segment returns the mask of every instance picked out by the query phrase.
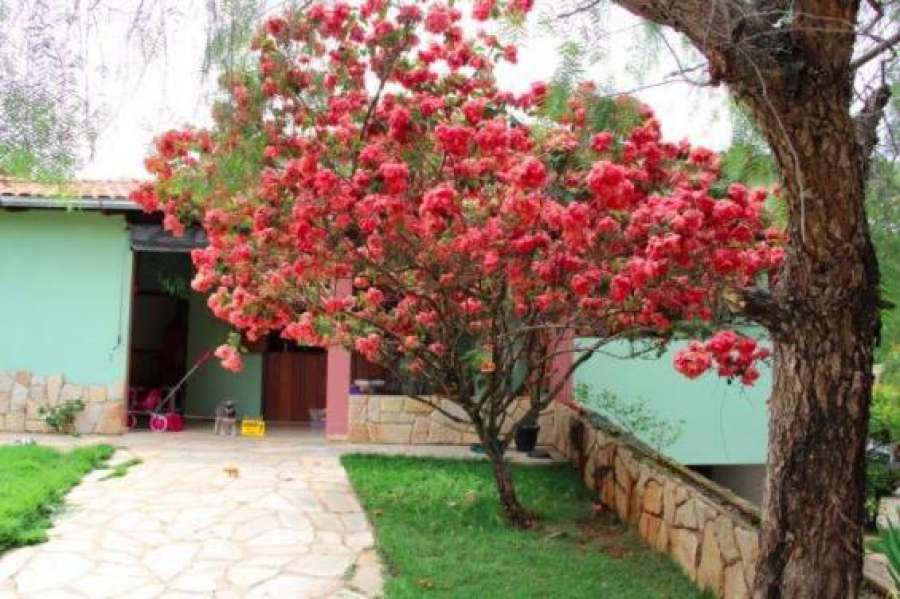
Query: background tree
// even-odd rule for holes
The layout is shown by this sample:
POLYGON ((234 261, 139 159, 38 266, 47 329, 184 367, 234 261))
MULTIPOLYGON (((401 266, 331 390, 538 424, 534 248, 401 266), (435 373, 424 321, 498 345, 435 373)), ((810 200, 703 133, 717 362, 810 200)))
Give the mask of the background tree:
POLYGON ((75 38, 59 35, 65 25, 56 19, 48 3, 39 0, 27 8, 17 3, 0 2, 0 119, 0 175, 45 179, 63 179, 73 174, 78 153, 89 132, 83 128, 80 97, 72 53, 75 38), (22 15, 27 9, 29 18, 22 15))
MULTIPOLYGON (((716 321, 722 289, 747 286, 781 264, 780 233, 766 229, 765 193, 736 185, 720 189, 718 157, 707 149, 663 142, 654 115, 633 100, 601 98, 590 85, 536 85, 518 96, 498 89, 493 76, 496 60, 515 61, 516 49, 487 34, 467 35, 458 10, 436 2, 423 13, 417 5, 372 0, 357 8, 341 3, 271 18, 251 43, 258 61, 255 70, 223 76, 223 101, 215 106, 216 127, 210 131, 189 129, 162 134, 146 166, 157 179, 132 196, 148 210, 163 210, 165 227, 177 234, 189 223, 203 223, 210 246, 194 252, 196 291, 211 292, 210 307, 252 341, 272 331, 303 344, 342 344, 404 376, 424 379, 440 398, 417 396, 451 420, 470 420, 492 463, 506 517, 516 526, 528 527, 534 519, 518 500, 503 454, 520 423, 535 418, 555 397, 576 367, 606 342, 626 336, 659 348, 681 328, 694 329, 716 321), (592 330, 601 339, 566 366, 557 363, 571 333, 592 330), (530 399, 525 415, 512 419, 511 406, 525 393, 530 399)), ((715 365, 719 374, 751 384, 758 375, 753 364, 767 355, 752 339, 725 332, 680 354, 675 366, 692 377, 715 365)), ((216 351, 227 368, 241 367, 238 339, 216 351)), ((473 18, 485 22, 499 9, 491 3, 475 3, 473 18)), ((515 17, 527 6, 505 6, 515 17)))
MULTIPOLYGON (((880 328, 880 277, 865 210, 866 188, 883 111, 890 97, 889 77, 895 58, 894 48, 900 38, 896 23, 896 1, 811 0, 779 1, 614 0, 616 5, 685 37, 706 60, 707 85, 724 84, 753 119, 772 151, 784 184, 790 242, 782 275, 777 286, 742 292, 731 305, 764 325, 773 337, 775 350, 774 387, 771 401, 769 454, 761 551, 754 593, 760 597, 856 597, 861 582, 864 460, 874 354, 880 328)), ((605 2, 590 0, 572 11, 597 11, 605 2)))
POLYGON ((148 70, 171 59, 170 46, 187 27, 203 38, 202 57, 197 57, 199 79, 214 81, 221 73, 240 68, 247 56, 246 47, 253 26, 276 4, 283 7, 295 4, 289 0, 275 3, 265 0, 209 0, 187 3, 177 0, 94 0, 88 3, 77 0, 0 0, 0 175, 60 182, 73 177, 93 156, 97 140, 118 110, 112 90, 116 85, 124 89, 123 98, 142 83, 148 70))

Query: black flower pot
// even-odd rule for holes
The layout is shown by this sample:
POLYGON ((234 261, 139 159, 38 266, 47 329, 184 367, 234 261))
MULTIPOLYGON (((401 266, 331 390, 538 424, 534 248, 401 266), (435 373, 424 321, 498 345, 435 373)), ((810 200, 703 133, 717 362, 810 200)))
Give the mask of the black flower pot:
POLYGON ((524 424, 518 428, 515 437, 515 441, 516 449, 521 452, 529 452, 535 449, 537 443, 538 435, 540 428, 538 425, 530 424, 524 424))

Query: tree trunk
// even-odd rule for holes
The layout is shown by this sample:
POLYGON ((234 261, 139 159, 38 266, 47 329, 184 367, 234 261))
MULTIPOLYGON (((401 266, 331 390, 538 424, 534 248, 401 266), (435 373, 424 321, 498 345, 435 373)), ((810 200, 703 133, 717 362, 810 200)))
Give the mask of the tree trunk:
POLYGON ((502 452, 494 449, 490 441, 483 444, 487 455, 492 463, 495 480, 502 508, 507 521, 515 528, 524 529, 531 528, 535 522, 535 516, 523 507, 518 498, 512 474, 502 452))
POLYGON ((768 465, 759 560, 753 593, 756 598, 839 599, 858 596, 862 576, 865 463, 865 453, 873 373, 873 354, 880 326, 877 264, 864 211, 868 155, 854 137, 854 123, 849 110, 849 86, 830 86, 811 80, 800 83, 798 96, 749 96, 748 101, 780 164, 790 211, 790 242, 781 279, 772 292, 772 304, 762 319, 772 333, 774 345, 774 385, 770 402, 768 465))
POLYGON ((789 244, 780 282, 768 293, 745 294, 745 312, 770 330, 774 344, 774 385, 770 405, 769 457, 759 558, 753 592, 756 598, 839 599, 858 597, 862 575, 862 532, 865 456, 874 348, 879 332, 879 274, 864 209, 869 157, 877 139, 877 125, 891 93, 885 84, 863 99, 861 114, 851 117, 855 71, 852 61, 858 35, 860 0, 802 0, 798 2, 711 2, 707 0, 614 0, 632 13, 684 33, 708 60, 711 83, 725 83, 733 95, 748 108, 772 148, 784 181, 789 210, 789 244))
POLYGON ((775 344, 775 381, 770 409, 769 466, 763 508, 763 526, 754 595, 759 598, 836 598, 855 597, 861 581, 864 474, 864 457, 871 387, 872 337, 853 333, 849 321, 861 315, 847 311, 839 317, 833 314, 820 320, 796 323, 794 331, 775 344))

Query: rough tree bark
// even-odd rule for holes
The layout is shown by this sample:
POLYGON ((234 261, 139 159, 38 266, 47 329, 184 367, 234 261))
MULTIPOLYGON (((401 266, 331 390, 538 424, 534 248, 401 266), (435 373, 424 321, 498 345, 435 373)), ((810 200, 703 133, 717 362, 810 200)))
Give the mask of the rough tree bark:
POLYGON ((490 459, 501 505, 506 519, 511 526, 521 529, 527 529, 534 526, 536 519, 535 515, 527 510, 521 503, 518 497, 513 477, 508 464, 505 459, 506 445, 500 438, 499 424, 495 422, 483 424, 480 413, 469 414, 486 455, 490 459))
POLYGON ((486 449, 487 454, 491 461, 499 495, 504 514, 508 521, 513 527, 521 529, 531 528, 535 522, 535 516, 523 507, 518 498, 512 474, 503 454, 486 449))
POLYGON ((848 597, 857 594, 861 580, 864 467, 874 349, 879 326, 877 265, 864 211, 865 161, 852 137, 853 126, 847 111, 846 98, 807 80, 797 89, 799 97, 778 110, 785 127, 775 127, 756 105, 764 98, 751 101, 783 171, 790 208, 790 246, 781 280, 773 291, 774 304, 761 318, 768 326, 774 340, 774 385, 770 405, 768 472, 763 511, 764 522, 755 589, 756 597, 848 597))
POLYGON ((761 290, 744 295, 743 309, 769 329, 774 343, 774 386, 770 401, 769 452, 760 552, 753 595, 758 598, 815 599, 857 597, 862 579, 862 535, 865 450, 872 383, 873 353, 879 331, 879 273, 864 211, 865 185, 877 123, 889 94, 879 88, 866 102, 862 114, 852 115, 853 55, 858 2, 831 0, 733 2, 702 0, 615 0, 627 10, 685 34, 709 60, 711 79, 726 84, 735 97, 747 106, 773 150, 783 178, 789 210, 790 243, 780 282, 769 292, 761 290))

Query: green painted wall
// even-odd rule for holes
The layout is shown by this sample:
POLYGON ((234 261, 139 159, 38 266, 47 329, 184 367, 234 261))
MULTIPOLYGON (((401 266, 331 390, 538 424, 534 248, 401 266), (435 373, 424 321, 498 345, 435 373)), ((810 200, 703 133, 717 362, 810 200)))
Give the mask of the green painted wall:
POLYGON ((27 370, 43 375, 62 373, 66 379, 79 384, 112 384, 126 379, 131 273, 131 252, 124 217, 84 211, 31 210, 18 212, 0 210, 0 370, 27 370))
MULTIPOLYGON (((674 459, 686 465, 756 464, 765 462, 767 447, 767 402, 771 387, 771 370, 767 367, 761 368, 761 377, 750 389, 737 383, 730 384, 710 372, 692 381, 678 373, 671 364, 674 354, 684 343, 672 344, 668 352, 658 359, 619 359, 596 354, 575 373, 575 383, 586 383, 596 390, 609 389, 623 399, 643 398, 658 415, 673 421, 684 420, 683 432, 676 442, 663 451, 674 459)), ((607 346, 607 351, 620 355, 627 354, 627 342, 607 346)), ((579 339, 583 347, 591 340, 579 339)))
MULTIPOLYGON (((237 405, 240 416, 260 416, 262 397, 262 356, 258 354, 244 354, 244 369, 238 373, 232 373, 223 369, 216 358, 212 358, 197 371, 187 384, 186 395, 186 413, 191 416, 214 417, 216 406, 225 399, 232 399, 237 405)), ((188 357, 189 367, 206 351, 213 350, 226 339, 229 329, 225 323, 215 318, 206 305, 206 297, 192 292, 190 300, 190 306, 188 326, 188 357)))

